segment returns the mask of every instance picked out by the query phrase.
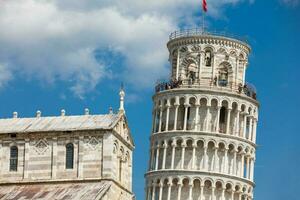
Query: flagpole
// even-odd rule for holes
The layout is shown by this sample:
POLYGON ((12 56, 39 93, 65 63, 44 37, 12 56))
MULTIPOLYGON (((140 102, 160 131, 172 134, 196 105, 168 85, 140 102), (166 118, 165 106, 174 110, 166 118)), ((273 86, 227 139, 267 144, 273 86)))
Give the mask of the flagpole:
POLYGON ((202 33, 206 32, 205 31, 205 12, 201 12, 203 13, 202 16, 202 33))

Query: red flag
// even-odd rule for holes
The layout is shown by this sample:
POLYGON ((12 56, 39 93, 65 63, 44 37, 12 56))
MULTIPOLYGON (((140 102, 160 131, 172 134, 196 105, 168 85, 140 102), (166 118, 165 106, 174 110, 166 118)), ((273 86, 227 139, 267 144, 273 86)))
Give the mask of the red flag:
POLYGON ((206 0, 203 0, 202 7, 204 12, 207 12, 207 4, 206 0))

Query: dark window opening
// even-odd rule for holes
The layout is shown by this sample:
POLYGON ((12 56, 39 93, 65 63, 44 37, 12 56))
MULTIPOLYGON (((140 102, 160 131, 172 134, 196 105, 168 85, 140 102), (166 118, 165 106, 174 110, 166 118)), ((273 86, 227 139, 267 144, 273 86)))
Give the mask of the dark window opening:
POLYGON ((66 146, 66 169, 73 169, 74 153, 74 147, 72 143, 68 143, 66 146))
POLYGON ((15 146, 14 146, 10 148, 10 171, 17 171, 18 161, 18 148, 15 146))

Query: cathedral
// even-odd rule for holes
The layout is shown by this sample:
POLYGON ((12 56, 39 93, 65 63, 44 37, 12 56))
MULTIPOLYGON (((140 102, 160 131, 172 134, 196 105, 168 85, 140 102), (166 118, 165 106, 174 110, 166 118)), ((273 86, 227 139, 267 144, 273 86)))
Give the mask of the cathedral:
POLYGON ((245 78, 248 65, 248 59, 251 49, 245 40, 221 34, 208 32, 203 29, 177 31, 171 34, 167 44, 171 69, 170 81, 162 82, 157 84, 153 98, 153 117, 149 165, 148 171, 145 175, 146 179, 146 200, 252 200, 254 185, 254 168, 256 148, 256 132, 259 104, 254 86, 246 82, 245 78))
POLYGON ((7 200, 124 200, 132 200, 134 197, 132 190, 132 154, 134 145, 128 125, 124 108, 124 99, 125 93, 122 88, 120 91, 120 107, 118 113, 113 113, 111 108, 108 114, 98 115, 94 115, 90 114, 88 109, 85 109, 84 114, 79 116, 68 116, 65 110, 62 110, 60 116, 48 117, 43 117, 41 112, 37 111, 36 116, 32 118, 19 118, 18 113, 14 112, 12 118, 8 119, 0 119, 0 200, 7 200))

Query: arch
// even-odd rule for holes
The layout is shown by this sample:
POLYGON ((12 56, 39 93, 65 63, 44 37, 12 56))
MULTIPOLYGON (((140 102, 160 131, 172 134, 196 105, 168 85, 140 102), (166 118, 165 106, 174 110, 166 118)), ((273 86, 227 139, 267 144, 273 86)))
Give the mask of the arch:
POLYGON ((214 51, 213 47, 209 46, 208 46, 204 48, 204 64, 206 67, 210 67, 213 66, 214 55, 214 51))
POLYGON ((198 62, 194 57, 190 56, 186 58, 182 61, 182 66, 184 70, 183 78, 186 78, 191 81, 192 84, 196 79, 197 78, 199 73, 198 72, 198 62))
POLYGON ((233 49, 231 50, 230 51, 229 55, 233 57, 237 57, 237 52, 233 49))
POLYGON ((222 47, 218 49, 217 52, 217 53, 221 54, 226 55, 228 54, 226 49, 222 47))
POLYGON ((18 147, 16 146, 11 146, 10 149, 10 171, 17 171, 18 169, 18 147))
POLYGON ((232 66, 229 62, 225 61, 219 65, 217 69, 218 73, 218 85, 222 87, 232 86, 231 85, 231 84, 233 80, 233 71, 232 66))
POLYGON ((65 164, 66 169, 73 169, 74 165, 74 147, 73 143, 68 143, 68 145, 67 143, 65 147, 66 149, 66 157, 65 155, 66 162, 65 160, 66 166, 65 164))

